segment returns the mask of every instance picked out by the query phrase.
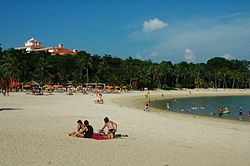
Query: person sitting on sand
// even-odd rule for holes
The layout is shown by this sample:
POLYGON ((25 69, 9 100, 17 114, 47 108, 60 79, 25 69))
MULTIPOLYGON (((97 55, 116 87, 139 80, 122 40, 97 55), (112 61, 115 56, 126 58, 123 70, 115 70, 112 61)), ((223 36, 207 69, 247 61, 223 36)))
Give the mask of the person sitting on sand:
POLYGON ((73 95, 73 93, 70 89, 70 91, 68 91, 67 95, 73 95))
POLYGON ((79 137, 86 138, 92 138, 93 132, 94 134, 93 128, 90 124, 89 126, 89 122, 86 120, 84 121, 84 125, 81 120, 78 120, 77 123, 78 124, 77 127, 77 132, 75 132, 69 133, 69 136, 79 137))
POLYGON ((146 104, 145 108, 144 109, 145 112, 150 112, 149 104, 146 104))
POLYGON ((98 99, 94 102, 97 104, 104 104, 104 100, 102 99, 98 99))
POLYGON ((78 130, 68 134, 70 135, 68 136, 76 136, 80 134, 83 134, 84 132, 84 130, 85 126, 81 120, 78 120, 77 123, 77 128, 76 126, 77 129, 78 130))
POLYGON ((117 124, 115 122, 111 121, 110 121, 108 117, 105 117, 104 120, 105 124, 104 125, 100 130, 101 131, 99 132, 103 134, 109 138, 115 138, 115 133, 117 130, 117 124), (107 135, 106 133, 105 135, 104 129, 106 126, 108 129, 107 135))

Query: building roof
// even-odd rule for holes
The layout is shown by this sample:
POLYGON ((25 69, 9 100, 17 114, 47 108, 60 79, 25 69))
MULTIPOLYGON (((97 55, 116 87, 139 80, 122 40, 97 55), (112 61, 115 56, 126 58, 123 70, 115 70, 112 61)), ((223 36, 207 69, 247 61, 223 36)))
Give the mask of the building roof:
POLYGON ((62 49, 60 50, 56 50, 52 53, 55 54, 62 54, 60 55, 64 54, 68 54, 75 55, 78 53, 75 51, 66 49, 62 49))
POLYGON ((20 49, 18 50, 25 49, 29 48, 31 50, 25 50, 28 51, 43 51, 50 52, 52 54, 58 54, 62 55, 65 54, 76 55, 77 53, 77 51, 75 50, 69 50, 65 48, 64 48, 63 44, 59 44, 58 46, 54 47, 44 47, 39 45, 42 43, 33 38, 29 39, 26 43, 25 41, 25 45, 27 42, 38 43, 40 44, 31 45, 31 44, 25 46, 14 48, 16 49, 20 49))

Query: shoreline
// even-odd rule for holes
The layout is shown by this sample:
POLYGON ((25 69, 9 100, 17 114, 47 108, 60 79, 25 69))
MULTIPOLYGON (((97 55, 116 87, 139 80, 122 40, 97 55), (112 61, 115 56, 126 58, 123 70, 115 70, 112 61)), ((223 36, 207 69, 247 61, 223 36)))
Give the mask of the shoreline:
MULTIPOLYGON (((185 92, 189 92, 187 91, 174 91, 176 90, 168 91, 163 90, 155 91, 145 91, 145 94, 150 93, 151 102, 153 102, 159 100, 164 100, 168 99, 171 100, 175 99, 196 98, 216 97, 237 96, 250 96, 250 90, 234 89, 229 89, 223 90, 225 89, 220 89, 217 91, 206 91, 210 93, 201 93, 205 91, 200 91, 194 90, 190 94, 182 93, 185 92), (160 96, 164 93, 164 97, 160 96), (166 95, 167 94, 170 96, 166 97, 166 95), (239 92, 245 92, 243 93, 238 94, 240 93, 239 92), (180 92, 180 94, 176 93, 180 92)), ((113 99, 111 99, 112 102, 116 104, 122 106, 120 105, 130 108, 134 108, 139 110, 136 111, 141 111, 144 109, 146 101, 147 101, 145 95, 136 95, 132 97, 121 97, 113 99)), ((225 121, 230 121, 238 123, 250 123, 247 121, 240 121, 236 119, 223 118, 213 117, 202 115, 192 114, 177 112, 169 110, 170 111, 154 107, 151 106, 151 113, 154 113, 164 115, 172 114, 177 116, 181 116, 196 117, 207 119, 213 119, 225 121)))

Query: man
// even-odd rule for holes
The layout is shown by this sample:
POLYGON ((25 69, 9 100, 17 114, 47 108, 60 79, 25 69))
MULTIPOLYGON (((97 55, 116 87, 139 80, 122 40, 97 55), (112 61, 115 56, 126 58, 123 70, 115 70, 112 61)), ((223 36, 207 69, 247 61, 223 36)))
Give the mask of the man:
POLYGON ((105 124, 104 125, 100 130, 101 134, 102 133, 109 138, 113 138, 115 137, 115 133, 117 130, 117 124, 115 122, 111 121, 110 121, 108 117, 105 117, 104 120, 105 124), (106 126, 108 129, 108 131, 106 135, 104 131, 103 131, 106 126))

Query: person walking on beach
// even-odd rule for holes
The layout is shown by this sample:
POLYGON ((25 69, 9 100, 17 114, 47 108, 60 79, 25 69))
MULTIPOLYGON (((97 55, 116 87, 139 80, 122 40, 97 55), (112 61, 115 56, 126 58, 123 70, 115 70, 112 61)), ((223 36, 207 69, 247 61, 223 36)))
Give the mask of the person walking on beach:
POLYGON ((104 126, 100 129, 100 133, 102 133, 107 136, 109 137, 107 138, 115 138, 115 133, 117 130, 117 124, 115 122, 111 121, 110 121, 108 117, 105 117, 104 120, 105 123, 104 126), (107 134, 105 134, 104 129, 106 126, 108 129, 108 130, 107 134))
POLYGON ((240 107, 239 112, 239 120, 242 121, 243 119, 243 109, 244 108, 240 107))

